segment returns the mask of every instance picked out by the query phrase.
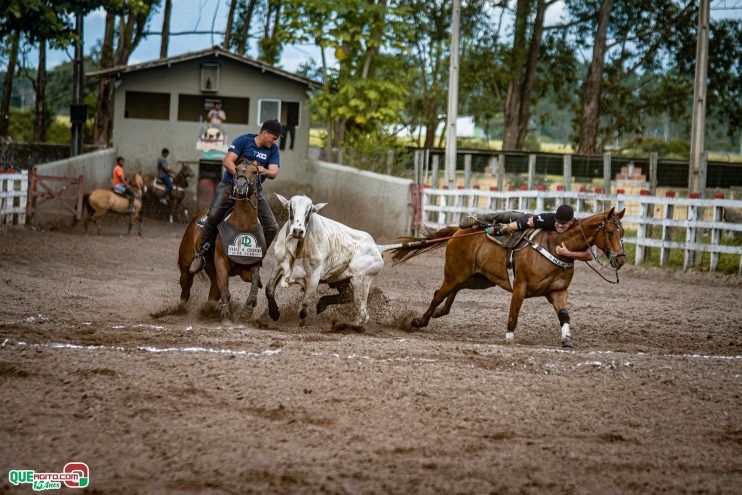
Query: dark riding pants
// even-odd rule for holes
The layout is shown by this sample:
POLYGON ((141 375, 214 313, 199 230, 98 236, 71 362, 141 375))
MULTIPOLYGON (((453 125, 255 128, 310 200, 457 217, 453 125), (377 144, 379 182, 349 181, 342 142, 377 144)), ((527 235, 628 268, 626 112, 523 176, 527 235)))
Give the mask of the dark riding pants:
POLYGON ((160 179, 163 183, 165 186, 164 194, 163 198, 168 199, 173 188, 173 181, 172 177, 168 174, 165 175, 160 177, 160 179))
MULTIPOLYGON (((224 218, 228 210, 234 206, 234 199, 232 199, 232 186, 220 181, 216 189, 216 196, 208 213, 207 219, 203 228, 201 239, 200 251, 207 251, 203 249, 207 243, 210 247, 216 235, 218 225, 224 218)), ((278 226, 271 208, 261 193, 258 197, 258 216, 263 229, 266 242, 266 249, 269 248, 276 235, 278 230, 278 226)))

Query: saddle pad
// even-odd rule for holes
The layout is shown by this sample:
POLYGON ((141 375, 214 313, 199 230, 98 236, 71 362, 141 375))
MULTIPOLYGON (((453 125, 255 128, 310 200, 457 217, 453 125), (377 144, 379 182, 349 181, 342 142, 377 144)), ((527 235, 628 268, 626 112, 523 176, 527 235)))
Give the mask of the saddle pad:
POLYGON ((260 263, 267 252, 267 247, 262 227, 259 225, 253 232, 243 232, 230 222, 226 220, 219 224, 218 228, 220 236, 223 251, 232 262, 243 265, 251 265, 256 263, 260 263))

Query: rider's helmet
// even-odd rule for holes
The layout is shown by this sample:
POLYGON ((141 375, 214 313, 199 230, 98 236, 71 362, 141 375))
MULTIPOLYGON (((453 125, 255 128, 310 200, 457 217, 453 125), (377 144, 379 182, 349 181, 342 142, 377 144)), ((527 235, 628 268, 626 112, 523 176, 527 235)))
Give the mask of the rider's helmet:
POLYGON ((557 223, 564 224, 568 223, 574 219, 574 210, 570 205, 564 204, 560 206, 556 211, 555 218, 557 223))

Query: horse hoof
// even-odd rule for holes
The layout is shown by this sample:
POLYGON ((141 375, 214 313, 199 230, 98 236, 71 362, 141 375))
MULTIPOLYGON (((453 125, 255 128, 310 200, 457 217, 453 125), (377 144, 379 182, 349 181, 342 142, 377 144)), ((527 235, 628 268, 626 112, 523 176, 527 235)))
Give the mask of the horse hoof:
POLYGON ((573 348, 575 347, 571 337, 565 337, 562 341, 562 347, 565 348, 573 348))
POLYGON ((299 327, 301 328, 305 327, 306 323, 304 319, 300 319, 299 323, 299 327))
POLYGON ((423 321, 419 318, 415 318, 411 320, 410 325, 415 328, 420 328, 424 326, 423 321))
POLYGON ((513 341, 514 339, 514 332, 506 332, 506 334, 505 339, 508 341, 513 341))
POLYGON ((223 318, 221 321, 221 326, 224 327, 231 327, 234 325, 232 321, 228 318, 223 318))
POLYGON ((319 304, 319 302, 316 307, 317 316, 323 312, 327 309, 327 306, 323 304, 319 304))

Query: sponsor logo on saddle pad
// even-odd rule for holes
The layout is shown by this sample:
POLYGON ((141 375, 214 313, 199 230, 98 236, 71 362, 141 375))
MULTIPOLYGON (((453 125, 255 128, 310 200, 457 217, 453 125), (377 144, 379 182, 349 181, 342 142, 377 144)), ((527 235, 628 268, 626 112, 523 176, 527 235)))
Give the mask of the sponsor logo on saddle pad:
POLYGON ((90 470, 86 463, 80 462, 70 462, 65 465, 62 473, 46 472, 38 472, 26 469, 10 470, 8 477, 11 484, 16 486, 20 484, 31 484, 34 491, 57 489, 63 488, 62 483, 65 487, 72 488, 84 488, 88 486, 90 482, 90 470))
POLYGON ((242 256, 262 258, 262 250, 255 237, 251 234, 241 234, 236 237, 233 242, 229 245, 227 254, 230 256, 242 256))

